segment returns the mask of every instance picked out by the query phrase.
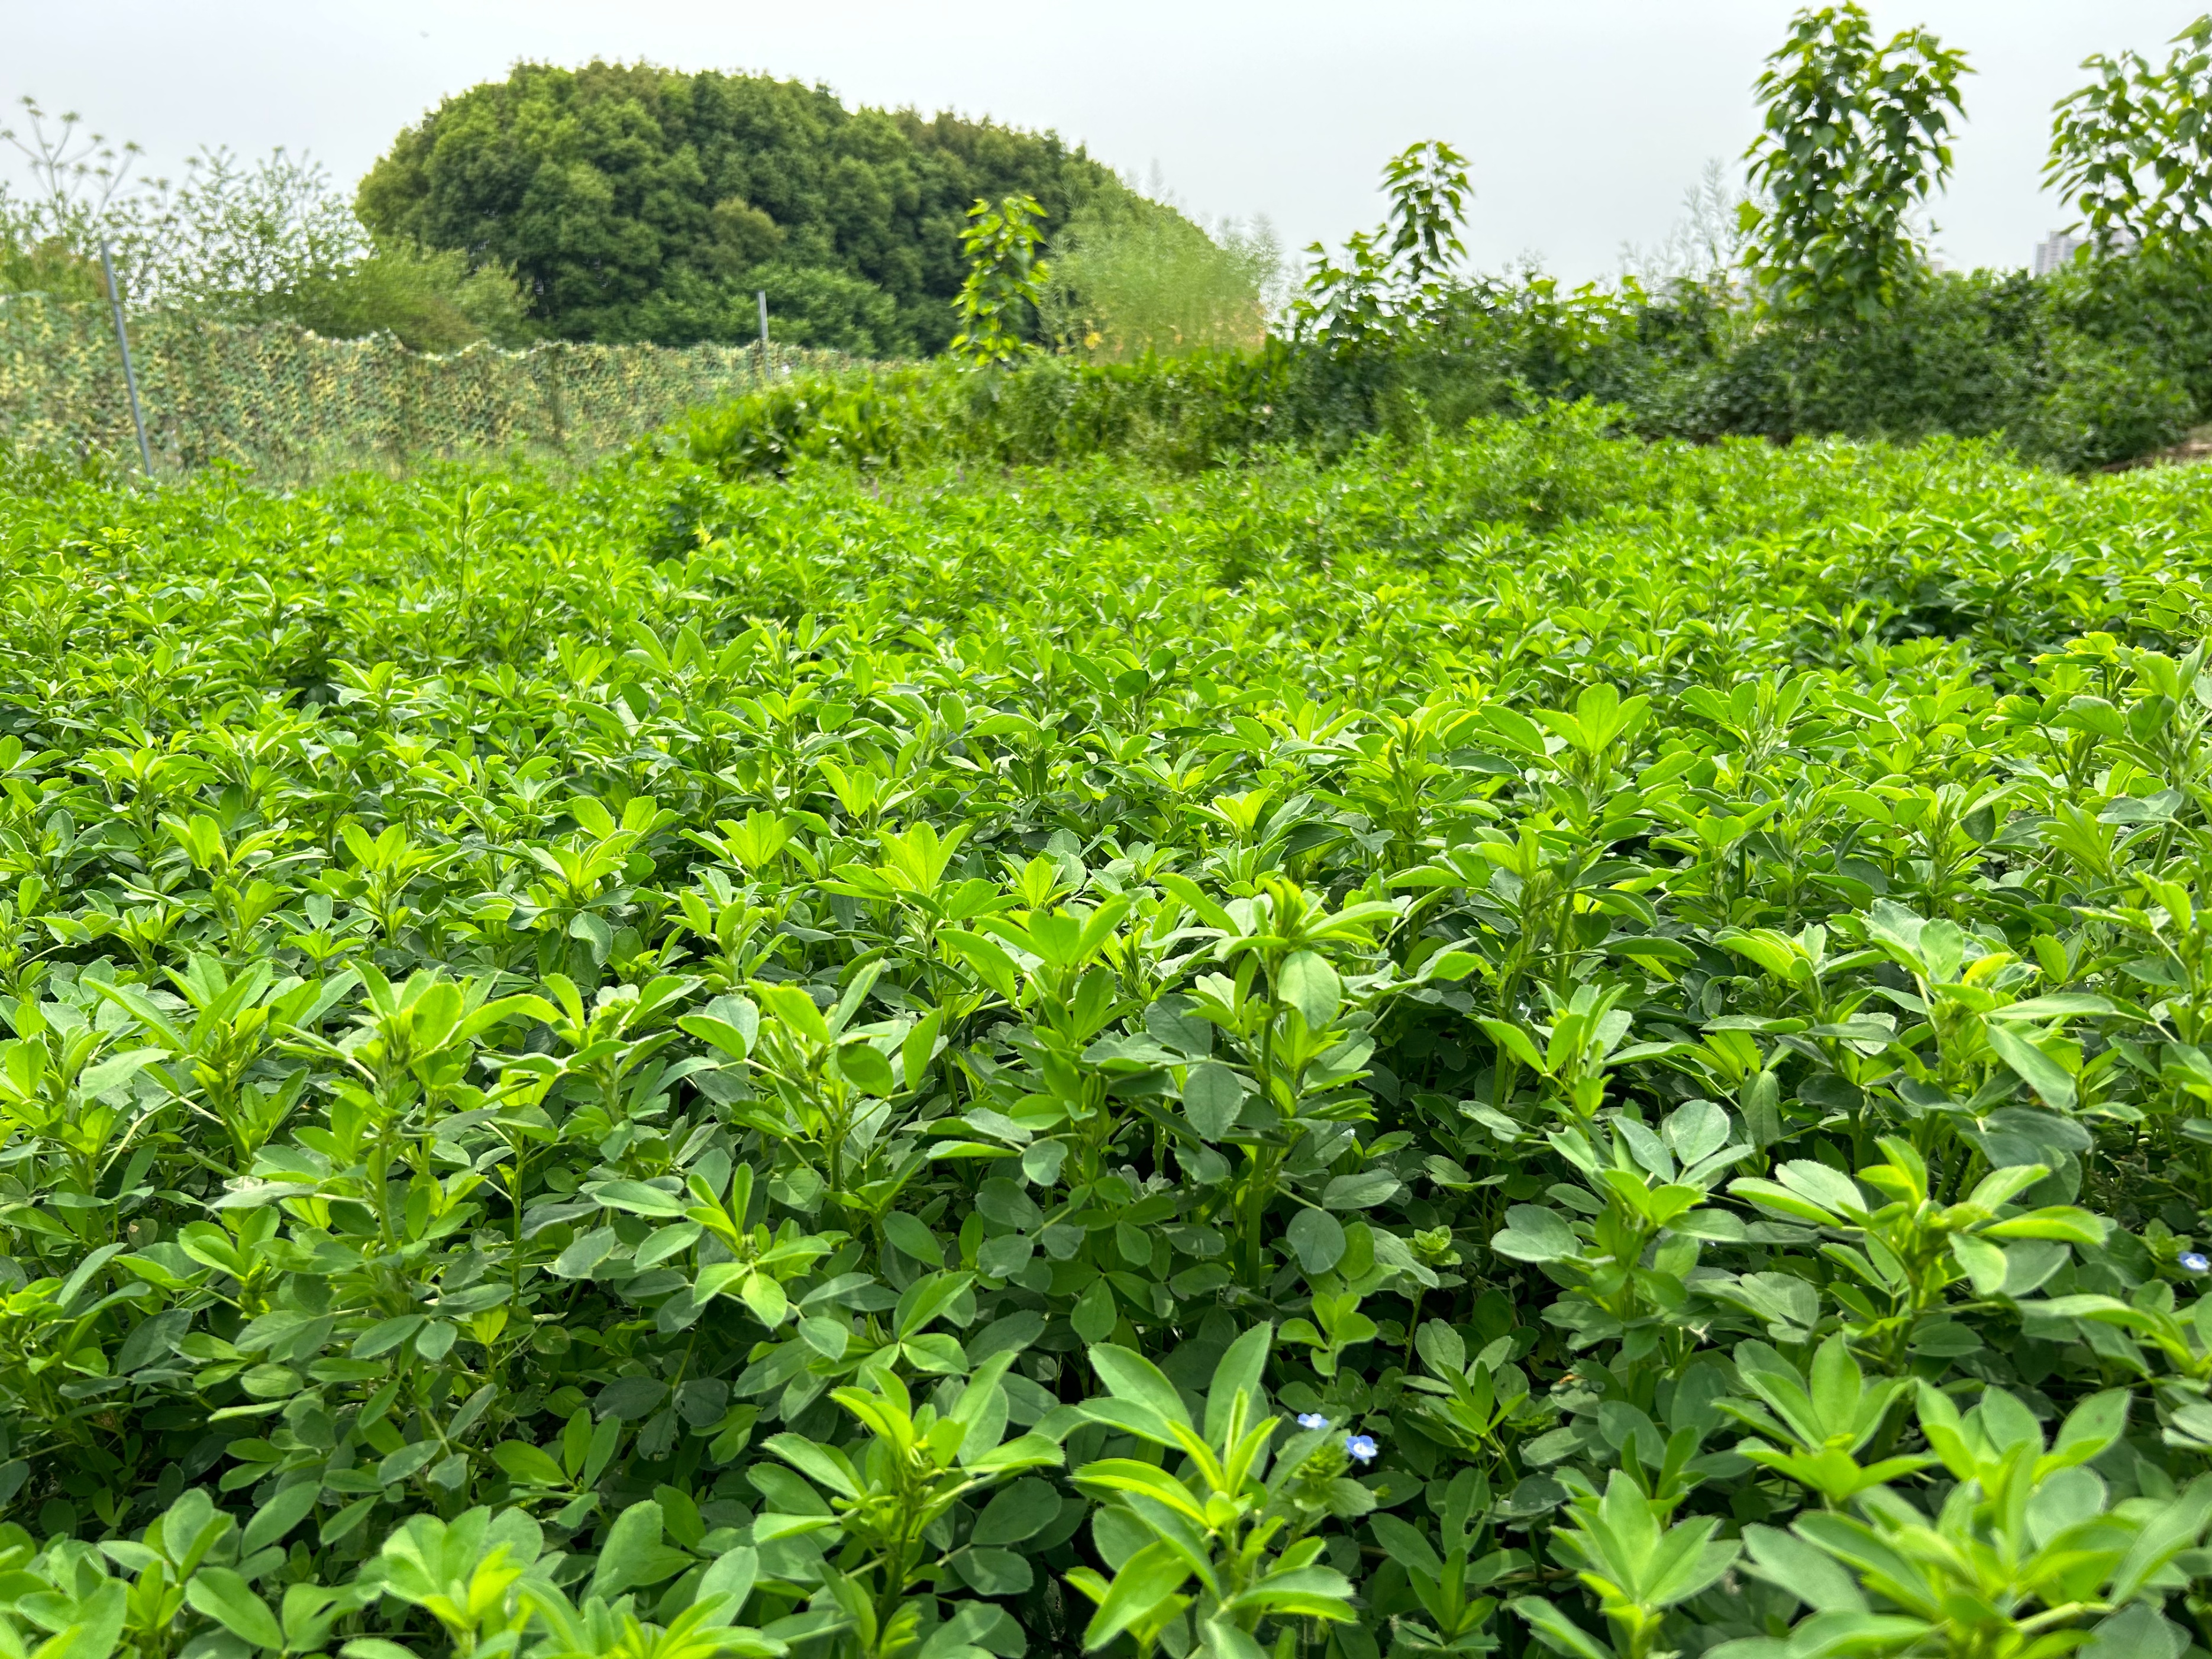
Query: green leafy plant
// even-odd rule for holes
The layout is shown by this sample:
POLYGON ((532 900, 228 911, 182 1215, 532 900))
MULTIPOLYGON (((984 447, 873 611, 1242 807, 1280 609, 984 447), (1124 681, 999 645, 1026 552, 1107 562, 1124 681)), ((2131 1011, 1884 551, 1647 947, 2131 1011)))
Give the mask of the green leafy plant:
POLYGON ((237 476, 155 486, 0 460, 16 557, 0 600, 0 1630, 46 1659, 622 1656, 640 1659, 1012 1659, 1091 1650, 1352 1659, 1403 1653, 2185 1655, 2201 1625, 2212 1399, 2204 817, 2212 776, 2203 474, 2180 468, 2071 480, 1975 447, 1647 442, 1587 407, 1341 444, 1255 439, 1308 370, 1387 391, 1381 358, 1073 367, 854 382, 690 422, 599 467, 451 471, 282 491, 237 476), (1240 466, 1158 465, 1109 428, 1138 408, 1245 445, 1240 466))
POLYGON ((2096 249, 2136 248, 2185 239, 2212 228, 2212 198, 2203 181, 2208 143, 2204 115, 2212 100, 2212 17, 2200 17, 2174 37, 2167 62, 2156 67, 2136 51, 2093 55, 2081 65, 2095 77, 2056 104, 2045 179, 2078 210, 2096 249))
MULTIPOLYGON (((790 1432, 769 1437, 763 1445, 829 1494, 829 1514, 770 1514, 755 1525, 754 1536, 762 1540, 841 1534, 849 1545, 837 1565, 821 1567, 822 1589, 813 1605, 830 1622, 816 1622, 810 1633, 845 1632, 856 1652, 872 1659, 902 1652, 912 1645, 930 1603, 907 1595, 924 1572, 926 1559, 945 1547, 933 1537, 952 1507, 969 1494, 1024 1470, 1060 1463, 1060 1449, 1049 1437, 1034 1432, 1005 1440, 1008 1407, 1000 1382, 1013 1356, 1004 1352, 975 1370, 941 1417, 933 1404, 915 1407, 908 1389, 887 1367, 873 1370, 874 1389, 838 1389, 830 1396, 868 1431, 872 1441, 860 1459, 790 1432)), ((984 1548, 951 1558, 963 1577, 980 1589, 1026 1589, 1029 1574, 1022 1559, 984 1548)))
POLYGON ((1877 1650, 2023 1654, 2071 1650, 2087 1631, 2100 1630, 2099 1648, 2128 1638, 2161 1644, 2173 1630, 2153 1612, 2161 1595, 2150 1586, 2185 1558, 2195 1567, 2195 1544, 2212 1514, 2212 1488, 2199 1483, 2163 1502, 2112 1504, 2104 1480, 2086 1466, 2119 1439, 2127 1404, 2124 1392, 2094 1395, 2066 1417, 2052 1445, 2017 1398, 1992 1388, 1963 1416, 1944 1395, 1922 1385, 1919 1413, 1930 1445, 1958 1483, 1933 1517, 1880 1484, 1856 1495, 1860 1516, 1829 1511, 1806 1514, 1787 1534, 1760 1527, 1746 1534, 1753 1571, 1817 1610, 1801 1629, 1826 1643, 1863 1644, 1877 1650))
POLYGON ((1352 1619, 1350 1583, 1335 1570, 1317 1565, 1323 1542, 1307 1533, 1326 1514, 1361 1514, 1372 1498, 1342 1473, 1351 1461, 1343 1449, 1330 1452, 1329 1425, 1305 1429, 1277 1449, 1269 1446, 1280 1419, 1265 1415, 1260 1381, 1269 1350, 1269 1331, 1260 1326, 1231 1345, 1216 1370, 1206 1398, 1203 1433, 1166 1377, 1139 1355, 1108 1346, 1091 1349, 1091 1363, 1110 1393, 1085 1413, 1186 1459, 1182 1475, 1138 1458, 1096 1460, 1074 1471, 1078 1487, 1105 1501, 1093 1525, 1112 1578, 1083 1568, 1069 1580, 1097 1605, 1083 1638, 1086 1650, 1096 1650, 1127 1632, 1147 1651, 1175 1626, 1175 1642, 1189 1651, 1244 1659, 1266 1650, 1262 1633, 1299 1619, 1344 1623, 1352 1619))
MULTIPOLYGON (((1648 1659, 1656 1653, 1668 1610, 1711 1586, 1732 1565, 1741 1553, 1740 1544, 1715 1538, 1719 1522, 1712 1517, 1668 1525, 1660 1505, 1645 1495, 1625 1473, 1613 1473, 1601 1498, 1583 1498, 1575 1503, 1575 1525, 1555 1531, 1554 1539, 1581 1565, 1577 1576, 1594 1593, 1613 1636, 1612 1653, 1622 1659, 1648 1659)), ((1583 1659, 1609 1659, 1607 1650, 1549 1602, 1527 1596, 1511 1604, 1544 1646, 1583 1659)))
POLYGON ((1765 107, 1762 135, 1747 152, 1752 185, 1765 198, 1744 207, 1753 273, 1777 308, 1832 323, 1872 318, 1917 281, 1923 260, 1909 218, 1943 183, 1951 170, 1950 127, 1960 113, 1959 80, 1967 70, 1964 55, 1917 27, 1879 45, 1866 13, 1856 3, 1796 13, 1788 42, 1770 58, 1754 88, 1765 107))
POLYGON ((1035 256, 1043 236, 1036 225, 1043 211, 1032 197, 1019 194, 1006 197, 995 204, 980 198, 969 210, 969 225, 962 231, 962 251, 969 270, 953 306, 961 325, 948 349, 954 356, 980 366, 1009 363, 1029 349, 1029 320, 1040 301, 1048 268, 1035 256))
POLYGON ((1372 347, 1437 314, 1446 302, 1457 263, 1466 256, 1461 233, 1471 191, 1465 157, 1439 140, 1411 145, 1385 165, 1382 184, 1392 204, 1385 222, 1372 232, 1357 233, 1347 243, 1341 265, 1317 242, 1306 250, 1315 264, 1291 310, 1300 336, 1317 337, 1342 350, 1372 347))

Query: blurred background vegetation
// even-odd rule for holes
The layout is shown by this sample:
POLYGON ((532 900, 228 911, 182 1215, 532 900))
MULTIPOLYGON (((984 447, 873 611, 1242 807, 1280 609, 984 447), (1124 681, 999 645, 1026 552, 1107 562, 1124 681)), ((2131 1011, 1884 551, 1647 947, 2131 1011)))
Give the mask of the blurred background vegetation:
POLYGON ((1284 303, 1285 264, 1281 249, 1267 222, 1206 228, 1179 213, 1156 184, 1150 197, 1127 184, 1097 191, 1051 238, 1048 269, 1038 304, 1039 332, 1044 342, 1090 361, 1127 362, 1150 355, 1169 358, 1203 350, 1257 350, 1284 303))
MULTIPOLYGON (((1001 448, 1055 452, 1139 428, 1186 459, 1212 444, 1405 435, 1587 398, 1626 430, 1665 436, 1999 436, 2027 458, 2077 471, 2158 453, 2212 417, 2212 21, 2184 32, 2168 60, 2092 58, 2087 83, 2055 111, 2048 182, 2077 220, 2078 247, 2045 270, 1945 271, 1929 254, 1927 210, 1946 181, 1966 61, 1923 28, 1881 40, 1853 5, 1798 13, 1759 84, 1766 120, 1740 173, 1714 162, 1660 244, 1625 249, 1617 278, 1571 288, 1533 264, 1493 273, 1470 269, 1458 234, 1475 198, 1468 165, 1442 145, 1417 146, 1389 164, 1387 222, 1292 263, 1264 222, 1206 223, 1056 137, 948 114, 848 107, 826 88, 768 77, 597 63, 575 70, 531 64, 451 98, 403 132, 350 195, 307 156, 203 151, 175 181, 148 177, 136 152, 28 100, 11 132, 24 177, 0 189, 0 289, 100 301, 100 244, 110 245, 132 307, 179 307, 226 322, 289 321, 338 339, 386 332, 418 351, 545 340, 676 345, 751 340, 763 291, 775 340, 902 364, 943 356, 988 291, 994 380, 961 387, 937 374, 888 374, 872 392, 873 433, 969 430, 975 408, 1009 423, 1001 448)), ((807 392, 775 421, 860 393, 807 392)))

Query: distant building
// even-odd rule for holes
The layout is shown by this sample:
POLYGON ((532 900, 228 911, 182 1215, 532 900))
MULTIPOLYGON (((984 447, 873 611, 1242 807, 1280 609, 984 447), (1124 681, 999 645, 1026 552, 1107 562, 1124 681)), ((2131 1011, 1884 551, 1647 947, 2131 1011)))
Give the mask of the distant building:
POLYGON ((2033 274, 2038 276, 2046 276, 2067 264, 2079 249, 2087 245, 2087 238, 2076 233, 2066 231, 2054 231, 2044 240, 2036 245, 2033 262, 2033 274))
MULTIPOLYGON (((2070 263, 2078 250, 2093 243, 2088 236, 2078 231, 2055 231, 2035 247, 2032 271, 2038 277, 2052 273, 2070 263)), ((2105 252, 2114 254, 2125 254, 2136 252, 2136 238, 2124 230, 2115 230, 2105 252)))

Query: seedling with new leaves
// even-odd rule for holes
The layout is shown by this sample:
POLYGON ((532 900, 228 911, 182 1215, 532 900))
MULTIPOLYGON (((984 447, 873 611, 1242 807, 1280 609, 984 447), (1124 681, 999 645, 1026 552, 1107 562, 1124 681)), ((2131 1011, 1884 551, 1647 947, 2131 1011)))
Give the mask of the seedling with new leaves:
POLYGON ((1403 1385, 1413 1393, 1412 1405, 1427 1419, 1432 1431, 1468 1454, 1503 1469, 1513 1428, 1527 1429, 1545 1419, 1547 1414, 1533 1398, 1527 1374, 1510 1359, 1511 1338, 1500 1336, 1470 1359, 1460 1333, 1443 1320, 1431 1320, 1420 1326, 1414 1341, 1429 1375, 1406 1376, 1403 1385))
POLYGON ((492 998, 493 980, 472 976, 456 981, 424 969, 396 984, 366 961, 356 965, 364 1000, 355 1016, 355 1030, 333 1042, 297 1026, 289 1033, 291 1043, 343 1066, 368 1086, 368 1097, 380 1112, 404 1108, 421 1096, 434 1097, 461 1081, 473 1054, 472 1041, 508 1022, 525 1018, 550 1021, 557 1012, 544 999, 528 994, 492 998))
MULTIPOLYGON (((217 957, 195 955, 182 971, 171 970, 167 976, 192 1012, 186 1023, 155 1004, 142 988, 94 979, 89 988, 132 1017, 160 1048, 142 1053, 163 1059, 162 1075, 172 1094, 225 1127, 241 1162, 250 1163, 296 1104, 298 1087, 249 1079, 282 1037, 297 1030, 314 1030, 361 980, 351 969, 319 981, 278 975, 264 962, 232 975, 217 957)), ((103 1063, 113 1075, 117 1056, 103 1063)))
POLYGON ((1890 993, 1895 1001, 1925 1018, 1935 1036, 1938 1059, 1932 1068, 1918 1060, 1908 1041, 1897 1045, 1908 1072, 1939 1084, 1954 1098, 1984 1107, 1998 1103, 2012 1088, 2011 1079, 1990 1073, 1994 1057, 2054 1109, 2073 1110, 2083 1082, 2104 1066, 2087 1065, 2079 1044, 2066 1042, 2062 1028, 2070 1019, 2118 1012, 2109 999, 2085 993, 2060 992, 2024 1000, 2014 994, 2034 978, 2035 969, 1947 920, 1926 921, 1887 899, 1875 903, 1864 921, 1869 941, 1915 977, 1917 997, 1890 993), (2014 1026, 2027 1026, 2033 1036, 2023 1036, 2014 1026))
POLYGON ((1778 1217, 1817 1226, 1851 1243, 1830 1245, 1825 1252, 1860 1282, 1832 1282, 1827 1290, 1852 1315, 1851 1334, 1858 1346, 1880 1351, 1885 1370, 1899 1375, 1919 1324, 1942 1309, 1951 1286, 1964 1279, 1983 1297, 2000 1293, 2011 1271, 2002 1243, 2017 1240, 2050 1240, 2080 1245, 2102 1244, 2111 1224, 2078 1206, 2058 1205, 2021 1210, 2011 1201, 2051 1173, 2041 1164, 2012 1165, 1989 1172, 1961 1201, 1944 1205, 1931 1195, 1927 1163, 1907 1140, 1886 1135, 1876 1142, 1886 1161, 1861 1169, 1857 1182, 1827 1165, 1809 1160, 1789 1160, 1778 1168, 1775 1180, 1748 1176, 1731 1182, 1729 1192, 1778 1217), (1886 1204, 1868 1197, 1859 1182, 1889 1198, 1886 1204))
POLYGON ((1067 1580, 1097 1605, 1083 1639, 1093 1652, 1127 1632, 1144 1653, 1170 1637, 1179 1650, 1214 1659, 1260 1659, 1265 1630, 1296 1628, 1293 1621, 1349 1622, 1354 1618, 1350 1583, 1332 1568, 1317 1565, 1324 1541, 1308 1534, 1325 1516, 1363 1514, 1373 1501, 1364 1486, 1345 1477, 1346 1453, 1329 1450, 1334 1429, 1326 1425, 1293 1435, 1271 1459, 1268 1449, 1279 1419, 1267 1415, 1261 1383, 1272 1335, 1268 1327, 1259 1325, 1234 1341, 1218 1364, 1207 1398, 1202 1433, 1172 1383, 1142 1356, 1108 1344, 1090 1349, 1092 1367, 1110 1392, 1079 1407, 1083 1414, 1184 1458, 1180 1473, 1135 1458, 1110 1458, 1087 1463, 1074 1473, 1077 1487, 1106 1504, 1093 1528, 1113 1577, 1080 1567, 1067 1580))
MULTIPOLYGON (((755 1171, 741 1163, 730 1171, 726 1191, 718 1190, 711 1169, 687 1172, 681 1191, 630 1179, 594 1183, 584 1191, 605 1208, 672 1223, 659 1228, 634 1250, 632 1258, 646 1267, 682 1257, 710 1237, 720 1246, 721 1257, 697 1269, 684 1299, 665 1305, 659 1322, 665 1329, 687 1327, 717 1295, 732 1295, 772 1331, 791 1316, 791 1303, 784 1285, 844 1241, 842 1233, 809 1233, 788 1218, 773 1231, 765 1221, 746 1224, 753 1206, 755 1171)), ((611 1250, 616 1241, 611 1229, 603 1230, 605 1249, 611 1250)))
POLYGON ((1735 1349, 1736 1374, 1755 1401, 1723 1400, 1720 1408, 1780 1447, 1747 1441, 1735 1449, 1743 1457, 1817 1491, 1829 1508, 1838 1508, 1862 1492, 1933 1465, 1936 1458, 1913 1455, 1890 1456, 1862 1467, 1856 1455, 1891 1425, 1892 1409, 1911 1387, 1904 1378, 1884 1379, 1869 1386, 1843 1335, 1826 1337, 1814 1358, 1809 1376, 1764 1342, 1747 1341, 1735 1349))
MULTIPOLYGON (((110 1097, 119 1096, 136 1075, 162 1055, 159 1048, 118 1046, 113 1023, 96 1024, 77 1008, 26 998, 15 1006, 13 1022, 17 1036, 0 1041, 0 1124, 20 1146, 46 1152, 46 1181, 94 1202, 106 1170, 135 1139, 139 1115, 110 1097)), ((99 1227, 101 1220, 88 1213, 84 1220, 99 1227)))
MULTIPOLYGON (((1633 1013, 1620 1006, 1626 987, 1584 981, 1563 1000, 1545 985, 1540 987, 1553 1005, 1552 1023, 1527 1024, 1483 1016, 1477 1022, 1498 1046, 1501 1054, 1541 1080, 1547 1103, 1564 1124, 1588 1126, 1606 1103, 1607 1087, 1614 1068, 1637 1060, 1665 1056, 1674 1051, 1663 1042, 1626 1042, 1633 1024, 1633 1013)), ((1501 1065, 1501 1079, 1510 1075, 1501 1065)))
POLYGON ((752 999, 720 996, 700 1014, 683 1017, 678 1024, 733 1060, 744 1061, 767 1087, 766 1097, 743 1103, 736 1112, 747 1125, 801 1160, 824 1182, 834 1202, 866 1217, 883 1212, 916 1164, 911 1158, 878 1179, 877 1153, 890 1123, 892 1101, 910 1098, 924 1082, 937 1049, 942 1016, 934 1011, 893 1030, 856 1023, 881 970, 871 963, 859 970, 826 1014, 804 988, 786 983, 756 983, 752 999))
POLYGON ((1394 1621, 1396 1640, 1394 1650, 1416 1655, 1480 1654, 1493 1651, 1498 1644, 1491 1629, 1491 1617, 1498 1605, 1496 1596, 1478 1593, 1529 1565, 1525 1551, 1493 1549, 1479 1556, 1474 1553, 1487 1530, 1483 1519, 1491 1508, 1492 1492, 1486 1475, 1464 1468, 1450 1481, 1439 1510, 1439 1540, 1436 1545, 1412 1524, 1388 1512, 1376 1514, 1369 1523, 1391 1558, 1405 1568, 1411 1586, 1429 1624, 1403 1617, 1394 1621))
POLYGON ((1578 1659, 1658 1659, 1668 1611, 1719 1581, 1742 1552, 1739 1542, 1715 1538, 1721 1522, 1711 1516, 1669 1525, 1664 1504, 1650 1498, 1626 1472, 1617 1470, 1611 1474, 1603 1494, 1580 1495, 1573 1500, 1572 1525, 1555 1529, 1553 1540, 1579 1565, 1577 1577, 1595 1595, 1613 1635, 1611 1652, 1550 1602, 1523 1595, 1510 1604, 1546 1647, 1578 1659))
MULTIPOLYGON (((1252 1106, 1237 1106, 1220 1126, 1237 1123, 1246 1159, 1235 1195, 1247 1283, 1262 1280, 1261 1226, 1290 1151, 1311 1124, 1367 1115, 1365 1102, 1348 1091, 1374 1048, 1373 1037, 1347 1026, 1346 983, 1330 957, 1373 950, 1373 934, 1400 919, 1406 900, 1357 899, 1334 910, 1299 886, 1279 878, 1267 878, 1255 895, 1218 904, 1187 877, 1163 872, 1159 884, 1212 933, 1212 955, 1235 972, 1201 974, 1191 996, 1194 1012, 1226 1033, 1261 1097, 1252 1106)), ((1218 1073, 1219 1067, 1194 1067, 1192 1077, 1218 1073)))
POLYGON ((1872 988, 1859 988, 1840 996, 1831 988, 1832 981, 1881 958, 1875 950, 1832 951, 1829 928, 1810 922, 1792 935, 1768 927, 1726 927, 1715 932, 1713 942, 1756 965, 1773 979, 1785 1000, 1775 1011, 1778 1014, 1800 1014, 1814 1026, 1850 1019, 1873 994, 1872 988))
POLYGON ((1592 1198, 1577 1207, 1595 1213, 1574 1220, 1547 1206, 1519 1203, 1506 1209, 1507 1225, 1492 1238, 1492 1249, 1502 1256, 1544 1266, 1573 1286, 1552 1317, 1572 1330, 1576 1345, 1627 1336, 1629 1358, 1642 1358, 1654 1351, 1662 1326, 1680 1322, 1687 1306, 1687 1279, 1698 1261, 1703 1239, 1735 1240, 1744 1236, 1740 1219, 1703 1204, 1713 1183, 1751 1151, 1734 1139, 1728 1113, 1710 1101, 1692 1101, 1675 1109, 1656 1133, 1625 1114, 1616 1114, 1597 1145, 1578 1127, 1556 1131, 1547 1139, 1581 1177, 1592 1198))
POLYGON ((1616 688, 1601 681, 1583 687, 1571 712, 1538 708, 1532 716, 1565 744, 1555 763, 1581 793, 1586 810, 1601 804, 1611 790, 1632 743, 1650 717, 1650 699, 1641 695, 1623 698, 1616 688))
POLYGON ((695 977, 661 975, 644 983, 600 987, 587 1006, 580 988, 564 974, 554 973, 544 976, 554 1006, 542 1015, 562 1054, 523 1054, 504 1060, 501 1077, 533 1079, 540 1094, 559 1084, 584 1107, 568 1126, 568 1133, 599 1142, 623 1132, 637 1117, 652 1115, 674 1080, 668 1066, 652 1063, 680 1034, 673 1017, 700 985, 695 977))
POLYGON ((603 803, 589 796, 579 796, 566 803, 566 811, 579 826, 577 831, 549 845, 532 844, 526 850, 542 874, 526 890, 532 909, 515 915, 540 935, 540 966, 551 972, 566 960, 563 941, 574 941, 594 964, 605 963, 615 940, 615 918, 630 901, 632 890, 627 884, 649 872, 651 861, 638 850, 646 840, 680 822, 681 815, 642 795, 629 801, 618 823, 603 803))
MULTIPOLYGON (((1128 898, 1115 895, 1094 906, 1014 908, 997 900, 973 928, 949 928, 941 936, 945 947, 969 968, 989 993, 1024 1017, 1024 1024, 1009 1037, 1036 1082, 1018 1122, 986 1105, 942 1121, 942 1127, 981 1136, 983 1147, 1012 1133, 1022 1145, 1045 1135, 1073 1153, 1071 1167, 1086 1179, 1102 1170, 1122 1126, 1122 1115, 1109 1103, 1114 1070, 1092 1049, 1101 1032, 1113 1018, 1129 1011, 1111 959, 1115 948, 1129 945, 1121 928, 1131 908, 1128 898)), ((1018 877, 1024 896, 1046 901, 1055 890, 1049 866, 1038 860, 1018 877)), ((978 992, 963 1000, 972 1009, 988 1000, 978 992)))
POLYGON ((1373 1340, 1379 1329, 1373 1320, 1359 1310, 1360 1297, 1350 1291, 1328 1292, 1317 1291, 1311 1302, 1311 1319, 1294 1318, 1285 1322, 1278 1333, 1279 1340, 1303 1344, 1311 1350, 1310 1361, 1318 1375, 1325 1378, 1335 1376, 1340 1359, 1349 1348, 1373 1340))
POLYGON ((1799 1630, 1828 1645, 1820 1650, 2033 1656, 2069 1652, 2104 1620, 2148 1644, 2166 1639, 2154 1612, 2170 1588, 2212 1564, 2196 1547, 2212 1516, 2212 1477, 2201 1478, 2176 1496, 2117 1500, 2091 1463, 2121 1438, 2129 1401, 2124 1389, 2092 1395, 2069 1413, 2050 1443, 2028 1407, 2005 1389, 1990 1388, 1963 1414, 1944 1392, 1918 1384, 1919 1424, 1930 1448, 1955 1482, 1932 1516, 1890 1486, 1876 1485, 1856 1495, 1856 1516, 1836 1509, 1806 1513, 1786 1533, 1760 1526, 1746 1530, 1752 1571, 1813 1605, 1815 1613, 1799 1630))
POLYGON ((793 1537, 841 1537, 848 1541, 813 1606, 832 1621, 815 1633, 842 1628, 855 1634, 865 1659, 892 1659, 908 1647, 925 1611, 924 1599, 908 1596, 949 1540, 937 1538, 940 1522, 966 1497, 1029 1469, 1060 1465, 1063 1456, 1056 1437, 1036 1431, 1006 1438, 1008 1404, 1001 1382, 1015 1355, 1005 1351, 977 1367, 945 1410, 915 1399, 888 1362, 863 1368, 869 1388, 836 1388, 830 1395, 872 1437, 860 1455, 788 1431, 770 1437, 763 1446, 829 1495, 823 1514, 767 1513, 754 1526, 758 1542, 793 1537))

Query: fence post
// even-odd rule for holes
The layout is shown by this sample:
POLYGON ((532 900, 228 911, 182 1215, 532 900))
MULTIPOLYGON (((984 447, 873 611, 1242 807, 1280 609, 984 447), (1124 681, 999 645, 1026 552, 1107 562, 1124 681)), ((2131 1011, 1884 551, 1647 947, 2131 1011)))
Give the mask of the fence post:
POLYGON ((770 372, 768 302, 764 289, 756 291, 758 309, 761 377, 763 386, 769 382, 770 372))
POLYGON ((102 237, 100 243, 100 256, 109 295, 132 419, 143 471, 150 479, 154 471, 142 413, 126 330, 124 304, 113 269, 108 242, 102 237))

